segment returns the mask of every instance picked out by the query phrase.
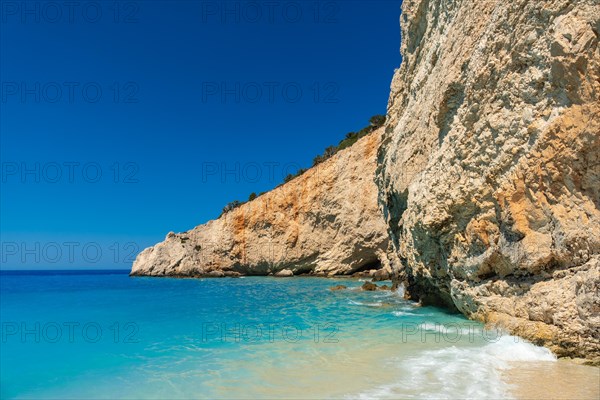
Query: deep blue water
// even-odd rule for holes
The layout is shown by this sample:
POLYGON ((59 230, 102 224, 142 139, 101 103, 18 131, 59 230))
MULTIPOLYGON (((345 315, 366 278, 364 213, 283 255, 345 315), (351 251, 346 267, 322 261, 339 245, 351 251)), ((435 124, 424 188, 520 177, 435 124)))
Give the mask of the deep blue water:
POLYGON ((131 278, 124 271, 95 271, 13 272, 3 271, 0 276, 0 316, 2 327, 0 362, 1 398, 179 398, 382 397, 391 396, 416 397, 444 395, 450 387, 453 393, 498 395, 506 392, 501 382, 485 374, 474 376, 464 368, 474 362, 495 362, 493 358, 481 358, 481 354, 506 350, 498 347, 499 342, 482 338, 480 325, 434 307, 419 307, 391 292, 329 291, 330 287, 341 283, 358 290, 361 281, 295 277, 282 279, 263 277, 212 279, 131 278), (434 369, 422 389, 422 371, 415 375, 415 368, 434 369), (435 363, 453 365, 454 369, 440 375, 435 363), (443 325, 452 330, 440 335, 443 325))

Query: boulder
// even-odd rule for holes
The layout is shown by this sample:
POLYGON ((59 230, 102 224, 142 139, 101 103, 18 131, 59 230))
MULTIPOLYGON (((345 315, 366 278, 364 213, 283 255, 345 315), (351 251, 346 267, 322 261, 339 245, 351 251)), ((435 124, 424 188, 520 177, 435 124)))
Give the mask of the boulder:
POLYGON ((377 286, 377 285, 371 282, 365 282, 361 287, 363 291, 376 291, 378 287, 377 286))
POLYGON ((274 276, 277 277, 291 277, 294 275, 292 271, 289 269, 284 269, 282 270, 277 272, 274 276))
POLYGON ((372 276, 372 280, 373 282, 390 280, 391 278, 391 274, 388 270, 384 269, 380 269, 375 272, 372 276))
POLYGON ((215 271, 210 271, 206 273, 203 275, 204 277, 217 278, 224 277, 225 275, 223 271, 217 270, 213 270, 215 271))

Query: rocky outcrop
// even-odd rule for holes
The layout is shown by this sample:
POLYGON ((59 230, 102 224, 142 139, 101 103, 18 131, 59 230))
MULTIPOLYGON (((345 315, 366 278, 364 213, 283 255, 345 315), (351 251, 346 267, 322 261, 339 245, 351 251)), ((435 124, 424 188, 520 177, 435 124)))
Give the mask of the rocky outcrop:
POLYGON ((283 269, 274 274, 274 276, 279 277, 290 277, 294 276, 294 272, 289 269, 283 269))
POLYGON ((264 275, 289 276, 293 274, 345 275, 364 270, 381 269, 391 270, 389 255, 393 256, 387 232, 387 226, 378 207, 377 189, 374 183, 378 148, 383 131, 379 129, 293 180, 225 214, 217 219, 183 233, 169 233, 163 242, 144 250, 135 260, 131 274, 159 276, 202 276, 219 277, 237 275, 264 275))
POLYGON ((393 244, 402 263, 401 274, 410 295, 419 301, 450 306, 471 317, 496 324, 537 343, 547 345, 559 355, 600 358, 600 56, 598 41, 600 29, 600 6, 597 0, 507 0, 404 0, 401 19, 403 62, 393 79, 388 111, 388 124, 379 153, 378 183, 381 202, 393 244))

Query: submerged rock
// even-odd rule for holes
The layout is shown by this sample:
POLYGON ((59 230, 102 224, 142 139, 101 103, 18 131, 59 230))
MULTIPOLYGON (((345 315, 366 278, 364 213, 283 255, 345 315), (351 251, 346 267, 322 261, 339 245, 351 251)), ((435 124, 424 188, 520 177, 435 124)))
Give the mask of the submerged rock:
POLYGON ((338 286, 330 287, 331 292, 332 291, 336 291, 343 290, 347 289, 347 287, 343 285, 336 285, 338 286))
POLYGON ((361 289, 364 291, 376 291, 377 289, 377 285, 373 283, 369 282, 365 282, 362 286, 361 289))

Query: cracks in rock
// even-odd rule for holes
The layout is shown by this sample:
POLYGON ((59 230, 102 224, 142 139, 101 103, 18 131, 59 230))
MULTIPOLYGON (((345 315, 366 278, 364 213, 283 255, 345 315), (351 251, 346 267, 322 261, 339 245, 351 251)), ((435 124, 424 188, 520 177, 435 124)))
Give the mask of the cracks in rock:
POLYGON ((395 248, 399 249, 399 238, 400 222, 404 213, 408 207, 408 199, 409 191, 407 189, 400 193, 389 192, 384 205, 385 215, 388 222, 388 226, 390 237, 395 248))

